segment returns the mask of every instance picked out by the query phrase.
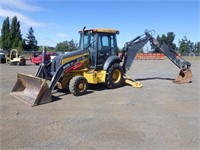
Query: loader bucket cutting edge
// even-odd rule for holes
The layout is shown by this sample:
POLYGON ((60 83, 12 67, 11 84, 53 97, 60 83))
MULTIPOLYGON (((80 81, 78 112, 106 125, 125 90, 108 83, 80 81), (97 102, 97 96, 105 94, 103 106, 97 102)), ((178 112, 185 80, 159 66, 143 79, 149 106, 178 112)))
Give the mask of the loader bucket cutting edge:
POLYGON ((40 78, 27 75, 19 73, 17 75, 17 81, 14 86, 10 94, 14 97, 22 101, 31 106, 35 106, 41 104, 47 103, 52 101, 52 98, 50 90, 48 85, 46 81, 46 80, 40 78))
POLYGON ((191 83, 192 81, 192 73, 190 69, 183 69, 181 70, 180 71, 178 77, 172 82, 175 83, 180 84, 187 83, 191 83))

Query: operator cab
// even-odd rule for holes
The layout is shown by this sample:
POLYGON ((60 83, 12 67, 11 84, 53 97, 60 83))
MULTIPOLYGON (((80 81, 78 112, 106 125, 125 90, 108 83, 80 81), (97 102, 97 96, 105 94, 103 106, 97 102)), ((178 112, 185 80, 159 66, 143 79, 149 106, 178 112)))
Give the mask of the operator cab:
POLYGON ((91 68, 98 69, 102 69, 105 63, 109 56, 114 55, 118 56, 117 44, 116 35, 119 34, 119 31, 110 29, 93 29, 89 30, 85 30, 83 35, 82 31, 79 32, 80 34, 79 49, 88 49, 90 52, 90 64, 91 68))

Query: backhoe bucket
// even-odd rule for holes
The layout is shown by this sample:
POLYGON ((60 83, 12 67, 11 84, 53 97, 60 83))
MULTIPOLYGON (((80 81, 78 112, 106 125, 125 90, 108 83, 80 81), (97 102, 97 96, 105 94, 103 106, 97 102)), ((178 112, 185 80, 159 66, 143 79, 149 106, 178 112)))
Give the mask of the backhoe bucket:
POLYGON ((35 77, 32 76, 19 73, 17 75, 17 81, 14 86, 10 94, 14 97, 22 101, 31 106, 35 106, 41 104, 47 103, 52 101, 52 98, 50 90, 46 80, 41 78, 35 77))
POLYGON ((180 71, 180 72, 178 76, 173 82, 179 84, 187 83, 191 83, 192 81, 192 73, 190 69, 183 69, 181 70, 180 71))

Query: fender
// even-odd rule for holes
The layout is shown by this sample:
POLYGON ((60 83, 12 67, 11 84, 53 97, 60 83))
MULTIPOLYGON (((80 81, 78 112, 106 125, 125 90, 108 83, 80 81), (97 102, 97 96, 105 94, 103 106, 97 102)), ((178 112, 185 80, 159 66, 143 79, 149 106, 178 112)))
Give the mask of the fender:
POLYGON ((113 62, 121 63, 120 62, 122 61, 119 57, 115 55, 110 55, 112 56, 109 56, 104 64, 103 69, 103 70, 107 70, 113 62))

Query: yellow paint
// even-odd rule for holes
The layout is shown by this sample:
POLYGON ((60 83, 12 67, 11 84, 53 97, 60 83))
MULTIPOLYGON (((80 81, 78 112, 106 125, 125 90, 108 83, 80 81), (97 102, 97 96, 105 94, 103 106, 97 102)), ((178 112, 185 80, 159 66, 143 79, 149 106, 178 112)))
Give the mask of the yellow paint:
POLYGON ((85 54, 81 54, 79 55, 73 56, 66 58, 62 59, 61 65, 62 64, 63 64, 78 58, 82 56, 85 56, 90 54, 88 53, 83 53, 85 54))
POLYGON ((135 88, 141 88, 143 85, 138 81, 134 81, 130 79, 126 79, 125 82, 126 83, 134 87, 135 88))
POLYGON ((20 62, 21 60, 21 58, 12 58, 14 59, 10 61, 12 62, 20 62))
POLYGON ((101 83, 105 83, 106 77, 106 71, 102 70, 98 71, 95 71, 85 72, 84 71, 83 76, 87 79, 88 83, 93 84, 101 83))

